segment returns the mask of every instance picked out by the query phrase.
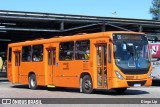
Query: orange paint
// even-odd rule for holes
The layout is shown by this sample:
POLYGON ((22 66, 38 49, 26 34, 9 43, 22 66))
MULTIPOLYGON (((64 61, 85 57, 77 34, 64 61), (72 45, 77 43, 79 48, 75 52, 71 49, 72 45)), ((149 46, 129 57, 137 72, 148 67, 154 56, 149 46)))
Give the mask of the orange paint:
MULTIPOLYGON (((146 86, 150 86, 152 81, 152 79, 147 77, 151 71, 151 65, 150 67, 146 74, 139 74, 141 75, 136 74, 132 75, 124 74, 116 64, 115 64, 113 48, 114 48, 113 43, 113 39, 112 34, 120 33, 125 34, 142 34, 144 33, 130 32, 103 32, 99 33, 87 34, 68 36, 63 37, 46 39, 29 41, 9 44, 8 46, 8 50, 12 48, 11 56, 9 56, 9 51, 8 54, 8 77, 9 81, 13 83, 28 84, 28 77, 31 72, 35 74, 36 76, 37 81, 38 85, 46 86, 48 85, 52 85, 64 87, 69 87, 80 88, 80 78, 83 73, 88 73, 91 77, 93 84, 93 88, 96 89, 101 88, 108 89, 121 88, 125 88, 132 87, 127 84, 127 82, 131 82, 146 81, 144 85, 146 86), (76 41, 84 41, 82 40, 86 40, 90 41, 90 52, 88 56, 87 53, 82 53, 86 55, 83 55, 84 59, 75 59, 75 54, 74 54, 76 47, 71 47, 74 51, 70 51, 70 52, 63 51, 67 56, 68 54, 68 59, 62 60, 58 59, 61 58, 60 53, 60 47, 61 49, 60 43, 63 42, 75 42, 72 44, 76 44, 76 41), (42 54, 38 53, 40 57, 41 55, 42 57, 38 59, 42 61, 33 61, 33 52, 31 55, 31 60, 29 61, 22 61, 22 57, 27 58, 22 50, 23 45, 24 46, 31 46, 32 53, 33 51, 33 46, 37 45, 43 45, 43 50, 42 54), (124 78, 124 80, 119 79, 116 74, 115 70, 119 72, 124 78), (109 54, 108 52, 110 51, 111 55, 111 62, 108 61, 109 54), (105 70, 104 71, 101 76, 97 73, 101 71, 101 70, 105 70), (98 83, 99 79, 100 77, 102 79, 102 83, 98 83), (20 56, 15 56, 18 51, 20 56), (19 61, 20 65, 16 65, 17 61, 19 61), (106 59, 104 59, 105 52, 107 53, 106 55, 106 59), (11 57, 11 61, 9 61, 9 57, 11 57), (89 59, 85 59, 85 57, 89 57, 89 59), (98 84, 102 84, 103 85, 98 85, 98 84), (110 46, 110 50, 109 50, 109 46, 110 46), (23 56, 21 55, 24 54, 23 56)), ((81 42, 80 45, 85 45, 85 43, 81 42)), ((80 51, 77 57, 81 56, 80 51)), ((29 59, 24 59, 27 60, 29 59)))

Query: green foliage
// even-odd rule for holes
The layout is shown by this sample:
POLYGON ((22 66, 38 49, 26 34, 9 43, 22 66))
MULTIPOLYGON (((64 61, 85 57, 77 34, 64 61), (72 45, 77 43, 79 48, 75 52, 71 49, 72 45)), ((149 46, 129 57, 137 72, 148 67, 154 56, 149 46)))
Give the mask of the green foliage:
POLYGON ((153 0, 152 3, 152 7, 150 8, 150 12, 152 15, 153 19, 158 20, 160 20, 160 0, 153 0))

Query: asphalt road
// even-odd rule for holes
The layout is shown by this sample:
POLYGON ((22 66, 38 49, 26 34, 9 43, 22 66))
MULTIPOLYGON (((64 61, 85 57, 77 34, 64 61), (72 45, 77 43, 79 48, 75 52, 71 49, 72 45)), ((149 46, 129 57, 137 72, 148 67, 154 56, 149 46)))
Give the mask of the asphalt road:
MULTIPOLYGON (((126 98, 160 98, 160 85, 159 86, 156 84, 157 86, 144 87, 130 88, 123 94, 118 95, 113 91, 101 90, 97 90, 92 94, 87 94, 81 93, 80 94, 79 89, 65 88, 54 88, 40 87, 36 90, 32 90, 28 88, 28 85, 26 85, 12 84, 5 79, 0 79, 0 98, 123 98, 121 97, 126 98)), ((159 83, 160 84, 160 80, 159 83)))
MULTIPOLYGON (((27 85, 14 85, 9 82, 5 79, 1 78, 0 81, 0 98, 160 98, 160 81, 156 82, 157 83, 153 85, 155 86, 146 87, 130 88, 123 94, 119 94, 119 95, 113 91, 101 90, 97 90, 92 94, 87 94, 81 93, 80 94, 79 89, 65 88, 54 88, 40 87, 36 90, 33 90, 29 89, 27 85)), ((80 105, 77 106, 81 107, 80 105)), ((89 106, 88 104, 87 107, 89 106)), ((104 106, 106 107, 105 104, 104 106)), ((60 106, 62 106, 61 104, 60 106)), ((73 106, 72 104, 71 106, 73 106)), ((146 107, 145 105, 144 107, 146 107)))

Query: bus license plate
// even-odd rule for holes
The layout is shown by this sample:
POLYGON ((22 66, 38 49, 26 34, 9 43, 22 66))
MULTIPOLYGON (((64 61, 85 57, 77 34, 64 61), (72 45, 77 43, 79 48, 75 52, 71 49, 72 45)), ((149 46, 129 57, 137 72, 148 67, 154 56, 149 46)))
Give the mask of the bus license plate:
POLYGON ((140 87, 142 85, 140 84, 134 84, 134 87, 140 87))

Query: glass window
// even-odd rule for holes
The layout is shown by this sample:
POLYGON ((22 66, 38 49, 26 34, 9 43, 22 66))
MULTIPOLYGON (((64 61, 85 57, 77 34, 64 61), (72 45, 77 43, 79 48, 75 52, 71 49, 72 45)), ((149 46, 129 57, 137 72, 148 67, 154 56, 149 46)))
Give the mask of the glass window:
POLYGON ((15 52, 15 66, 20 66, 20 52, 15 52))
POLYGON ((52 49, 48 50, 48 65, 55 65, 56 61, 56 49, 54 49, 50 50, 52 49))
POLYGON ((32 46, 23 46, 22 49, 22 62, 27 62, 31 61, 31 54, 32 56, 31 52, 32 54, 31 47, 32 46))
POLYGON ((52 56, 53 54, 53 65, 55 65, 56 61, 56 50, 54 48, 53 52, 52 56))
POLYGON ((9 57, 8 55, 8 61, 11 62, 12 56, 12 48, 9 48, 9 55, 8 53, 9 57))
POLYGON ((97 65, 100 66, 102 65, 102 47, 101 46, 97 46, 97 65))
POLYGON ((50 50, 48 50, 48 65, 52 65, 52 51, 50 50))
POLYGON ((108 63, 111 63, 111 47, 109 43, 108 48, 108 63))
POLYGON ((32 61, 34 62, 38 62, 43 61, 43 45, 34 45, 32 48, 33 51, 32 56, 32 61))
POLYGON ((102 47, 104 47, 104 66, 106 66, 107 60, 107 46, 106 45, 102 47))
POLYGON ((59 48, 60 50, 59 55, 59 59, 62 60, 73 60, 74 58, 74 42, 62 42, 64 43, 60 43, 60 47, 59 48))
POLYGON ((122 42, 118 42, 114 44, 115 46, 115 51, 114 55, 115 57, 115 61, 117 65, 118 66, 124 69, 148 69, 150 65, 150 57, 146 56, 149 54, 148 42, 146 41, 133 41, 133 39, 131 43, 131 41, 128 43, 122 42))
POLYGON ((76 41, 76 45, 75 58, 78 60, 88 60, 90 56, 90 41, 88 40, 84 40, 82 41, 76 41))

